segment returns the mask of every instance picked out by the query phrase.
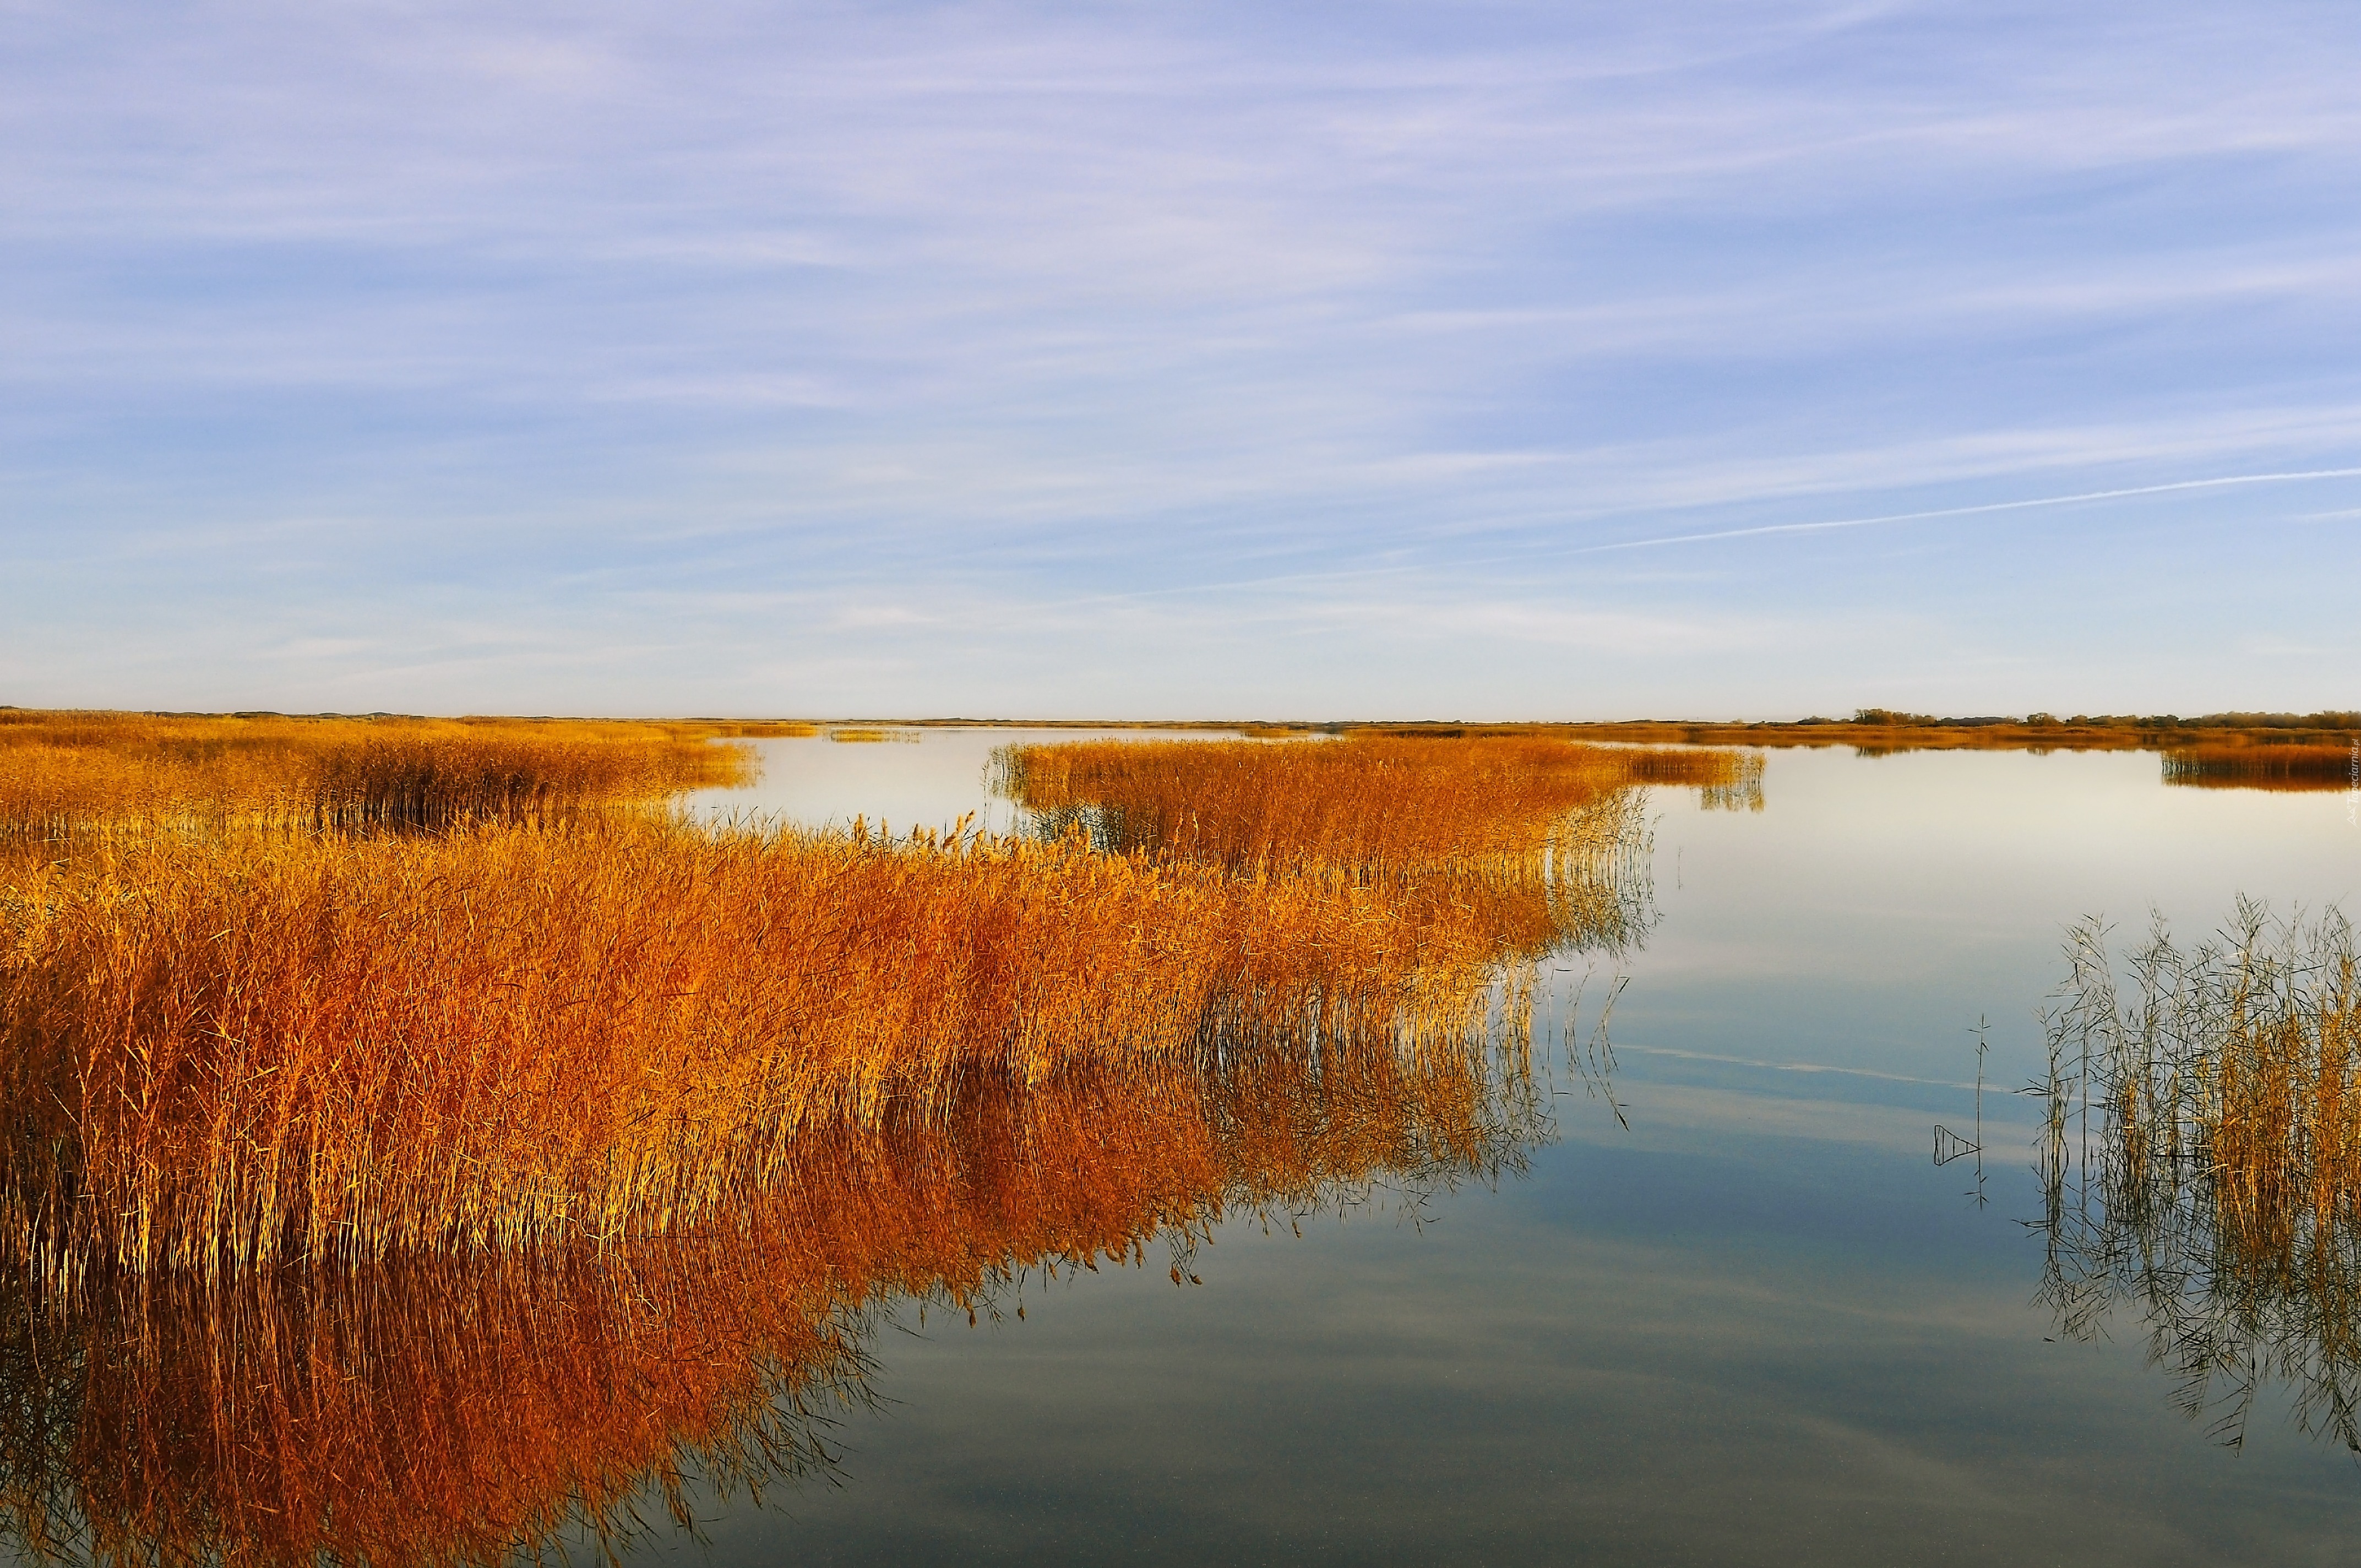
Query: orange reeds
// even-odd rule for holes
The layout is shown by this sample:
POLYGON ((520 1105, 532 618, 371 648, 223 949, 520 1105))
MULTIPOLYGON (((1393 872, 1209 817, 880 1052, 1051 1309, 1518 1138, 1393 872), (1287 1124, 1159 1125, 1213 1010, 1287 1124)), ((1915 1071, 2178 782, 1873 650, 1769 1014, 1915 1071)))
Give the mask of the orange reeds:
POLYGON ((1722 788, 1760 773, 1760 759, 1734 751, 1578 746, 1551 739, 1416 740, 1357 735, 1335 741, 1100 741, 1005 748, 999 754, 999 789, 1034 812, 1053 819, 1083 815, 1114 848, 1142 849, 1233 869, 1301 865, 1412 867, 1532 853, 1572 814, 1637 783, 1678 783, 1722 788))
POLYGON ((2361 1447, 2361 975, 2351 927, 2334 912, 2311 926, 2277 926, 2261 906, 2243 901, 2227 933, 2186 951, 2158 929, 2133 960, 2137 995, 2119 1002, 2111 963, 2095 926, 2075 929, 2067 1004, 2053 1017, 2041 1171, 2048 1198, 2048 1295, 2069 1329, 2087 1333, 2116 1300, 2133 1301, 2149 1321, 2156 1358, 2180 1373, 2189 1410, 2224 1406, 2220 1430, 2235 1442, 2258 1380, 2287 1382, 2302 1424, 2361 1447), (2089 1124, 2082 1145, 2070 1133, 2078 1117, 2089 1124))
POLYGON ((885 1310, 908 1299, 970 1312, 1019 1306, 1029 1276, 1146 1263, 1167 1246, 1176 1284, 1191 1275, 1198 1241, 1225 1212, 1286 1216, 1353 1199, 1373 1179, 1420 1187, 1499 1173, 1548 1129, 1516 1055, 1478 1048, 1406 1058, 1390 1050, 1264 1048, 1142 1070, 1074 1070, 1029 1088, 997 1074, 977 1075, 934 1117, 811 1129, 773 1195, 717 1229, 603 1249, 283 1271, 238 1280, 96 1277, 68 1297, 16 1295, 0 1322, 0 1521, 20 1548, 109 1563, 240 1567, 328 1561, 430 1568, 504 1563, 585 1534, 613 1551, 658 1507, 686 1524, 705 1491, 758 1490, 829 1468, 835 1425, 870 1399, 869 1341, 885 1310))
POLYGON ((1416 739, 1359 734, 1338 741, 1094 742, 1005 748, 998 755, 998 785, 1051 833, 1080 826, 1105 848, 1239 873, 1342 877, 1416 902, 1450 898, 1478 913, 1504 956, 1532 959, 1565 946, 1620 948, 1643 933, 1649 920, 1640 785, 1675 783, 1697 784, 1710 806, 1760 803, 1760 757, 1744 752, 1576 746, 1553 739, 1416 739))
POLYGON ((985 1066, 1037 1080, 1062 1061, 1184 1052, 1223 1040, 1450 1037, 1466 1031, 1508 954, 1480 903, 1313 876, 1245 878, 1053 844, 978 840, 890 845, 861 836, 728 833, 624 818, 568 834, 491 826, 424 839, 168 834, 102 848, 11 889, 0 908, 7 1201, 38 1245, 149 1266, 236 1268, 280 1256, 376 1255, 397 1246, 500 1245, 663 1231, 722 1212, 768 1183, 797 1129, 818 1115, 866 1114, 985 1066))
POLYGON ((0 832, 72 839, 92 830, 187 820, 263 820, 329 828, 438 828, 476 820, 549 821, 609 802, 655 801, 682 789, 741 782, 751 772, 750 753, 678 727, 585 721, 343 719, 12 712, 0 712, 0 832))
MULTIPOLYGON (((532 1247, 693 1230, 775 1188, 806 1126, 938 1102, 979 1070, 1036 1081, 1073 1062, 1175 1058, 1264 1041, 1379 1041, 1414 1050, 1464 1037, 1504 995, 1524 1006, 1533 961, 1569 941, 1620 946, 1648 924, 1638 783, 1675 778, 1718 789, 1750 775, 1742 757, 1480 741, 1026 749, 1011 771, 1096 791, 1094 820, 1158 825, 1158 835, 1018 840, 700 828, 641 813, 580 814, 524 803, 645 793, 686 768, 676 734, 624 730, 589 742, 618 767, 525 797, 450 762, 512 740, 498 724, 352 739, 327 723, 293 756, 272 720, 236 745, 99 718, 85 735, 60 721, 19 753, 121 753, 196 770, 180 799, 211 808, 106 816, 63 857, 31 856, 0 888, 0 1223, 43 1266, 237 1271, 283 1259, 369 1259, 398 1251, 532 1247), (231 783, 258 756, 296 779, 278 795, 240 795, 231 783), (390 788, 415 745, 448 793, 390 788), (365 784, 338 784, 348 754, 365 784)), ((525 730, 542 762, 570 755, 573 729, 525 730)))
POLYGON ((2320 791, 2361 789, 2361 741, 2340 744, 2282 744, 2235 740, 2178 748, 2165 753, 2162 764, 2164 783, 2185 787, 2262 789, 2282 791, 2320 791))

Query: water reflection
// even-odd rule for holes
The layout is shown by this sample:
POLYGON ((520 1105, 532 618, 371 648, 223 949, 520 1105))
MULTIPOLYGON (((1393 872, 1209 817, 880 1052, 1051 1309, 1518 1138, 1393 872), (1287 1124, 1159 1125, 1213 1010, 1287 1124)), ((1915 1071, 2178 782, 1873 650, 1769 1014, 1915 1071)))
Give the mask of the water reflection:
POLYGON ((2159 926, 2130 961, 2133 995, 2122 998, 2099 926, 2076 927, 2070 947, 2074 970, 2049 1030, 2049 1069, 2036 1088, 2048 1114, 2039 1146, 2046 1245, 2042 1296, 2070 1335, 2092 1336, 2118 1307, 2137 1313, 2148 1332, 2150 1362, 2176 1376, 2179 1406, 2233 1448, 2242 1444, 2259 1393, 2284 1387, 2301 1430, 2361 1453, 2361 989, 2351 927, 2333 912, 2314 924, 2277 924, 2264 906, 2243 901, 2222 936, 2184 950, 2159 926))
POLYGON ((911 1299, 972 1316, 1021 1310, 1026 1282, 1035 1272, 1154 1266, 1191 1282, 1195 1242, 1224 1219, 1257 1213, 1279 1221, 1367 1201, 1380 1188, 1411 1197, 1522 1170, 1527 1151, 1552 1131, 1521 1013, 1508 1007, 1455 1047, 1237 1047, 1148 1068, 1071 1069, 1030 1089, 1004 1076, 971 1075, 948 1103, 799 1139, 779 1190, 731 1227, 607 1246, 392 1260, 358 1270, 284 1268, 224 1283, 163 1274, 90 1278, 68 1295, 20 1276, 7 1282, 0 1344, 0 1520, 15 1546, 34 1555, 113 1563, 488 1563, 586 1535, 609 1550, 721 1498, 809 1480, 835 1464, 837 1426, 872 1399, 873 1339, 886 1310, 911 1299))

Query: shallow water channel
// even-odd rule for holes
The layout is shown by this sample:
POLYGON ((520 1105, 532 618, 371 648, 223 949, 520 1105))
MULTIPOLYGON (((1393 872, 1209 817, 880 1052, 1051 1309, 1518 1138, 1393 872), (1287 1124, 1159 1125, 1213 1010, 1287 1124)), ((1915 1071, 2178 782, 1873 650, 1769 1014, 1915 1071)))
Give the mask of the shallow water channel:
MULTIPOLYGON (((2044 1068, 2040 1009, 2066 971, 2059 942, 2070 921, 2101 914, 2137 938, 2154 910, 2191 938, 2221 924, 2239 894, 2312 910, 2361 894, 2361 833, 2345 795, 2165 788, 2150 754, 1771 752, 1760 811, 1704 809, 1695 791, 1660 787, 1653 797, 1654 927, 1636 950, 1565 959, 1542 1010, 1553 1125, 1517 1176, 1411 1193, 1380 1187, 1291 1227, 1243 1220, 1218 1226, 1179 1286, 1158 1266, 1025 1280, 1022 1320, 906 1310, 873 1341, 875 1409, 842 1418, 831 1478, 785 1486, 706 1521, 713 1562, 1073 1559, 1207 1561, 2319 1563, 2361 1556, 2361 1462, 2301 1430, 2285 1391, 2268 1381, 2239 1420, 2183 1410, 2135 1311, 2076 1338, 2041 1303, 2033 1102, 2010 1093, 2044 1068), (1617 978, 1610 1103, 1570 1062, 1617 978), (1986 1150, 1937 1166, 1938 1124, 1986 1150)), ((970 812, 995 830, 1015 823, 983 782, 993 746, 1074 735, 939 729, 912 744, 766 741, 764 783, 700 805, 936 828, 970 812)), ((661 1531, 640 1549, 656 1557, 697 1549, 661 1531)))

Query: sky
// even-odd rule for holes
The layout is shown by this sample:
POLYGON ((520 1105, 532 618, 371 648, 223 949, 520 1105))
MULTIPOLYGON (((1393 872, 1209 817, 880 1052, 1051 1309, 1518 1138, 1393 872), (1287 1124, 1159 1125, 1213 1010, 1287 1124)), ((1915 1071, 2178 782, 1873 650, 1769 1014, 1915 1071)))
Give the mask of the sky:
POLYGON ((2347 5, 2185 3, 1202 4, 137 4, 0 0, 0 703, 194 709, 1038 718, 1783 718, 1876 706, 1962 714, 2361 708, 2361 20, 2347 5))

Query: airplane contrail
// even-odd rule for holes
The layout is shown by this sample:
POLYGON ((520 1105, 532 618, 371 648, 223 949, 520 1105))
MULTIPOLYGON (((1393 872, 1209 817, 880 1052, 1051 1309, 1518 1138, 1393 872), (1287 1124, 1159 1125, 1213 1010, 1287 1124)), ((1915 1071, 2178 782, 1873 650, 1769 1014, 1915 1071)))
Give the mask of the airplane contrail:
POLYGON ((1580 547, 1570 553, 1584 554, 1739 538, 1820 532, 1911 521, 1993 513, 2093 501, 2242 485, 2361 477, 2361 466, 2328 469, 2228 476, 2147 486, 1841 520, 1766 525, 1624 541, 1580 547))

